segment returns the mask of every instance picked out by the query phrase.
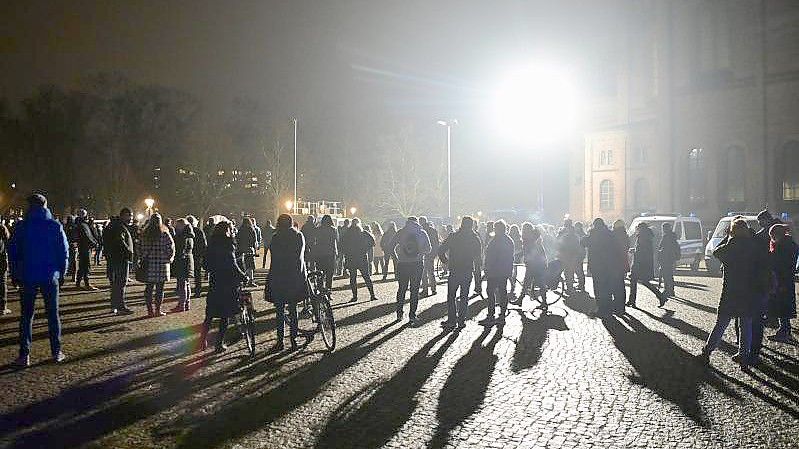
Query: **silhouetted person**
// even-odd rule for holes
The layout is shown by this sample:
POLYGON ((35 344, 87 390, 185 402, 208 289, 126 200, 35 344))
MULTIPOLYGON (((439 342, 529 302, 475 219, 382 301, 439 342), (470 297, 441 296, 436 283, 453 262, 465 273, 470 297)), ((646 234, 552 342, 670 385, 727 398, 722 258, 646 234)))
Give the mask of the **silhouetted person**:
POLYGON ((759 312, 759 300, 758 295, 764 281, 763 276, 766 260, 744 219, 735 219, 732 224, 727 236, 722 240, 712 254, 724 264, 722 293, 717 310, 717 321, 699 357, 707 361, 712 351, 716 349, 721 341, 725 330, 733 318, 739 319, 739 352, 732 358, 743 368, 751 364, 752 320, 759 312))
POLYGON ((339 238, 337 230, 330 215, 324 215, 321 219, 319 227, 315 231, 316 238, 312 251, 312 256, 316 264, 317 269, 323 272, 325 280, 325 288, 329 290, 332 288, 332 282, 336 267, 336 259, 339 252, 338 244, 339 238))
POLYGON ((396 277, 397 265, 397 261, 396 254, 391 246, 393 240, 397 233, 397 227, 395 222, 390 221, 386 224, 384 233, 379 243, 382 248, 384 253, 383 272, 383 280, 386 281, 388 274, 389 262, 393 262, 394 273, 396 277))
POLYGON ((424 230, 420 226, 416 217, 411 216, 407 220, 405 226, 397 232, 390 244, 391 252, 395 254, 398 261, 397 270, 397 277, 398 283, 396 316, 398 321, 402 321, 405 295, 410 288, 410 299, 409 322, 413 327, 418 324, 416 313, 417 311, 424 256, 432 250, 429 238, 424 230))
POLYGON ((304 261, 305 245, 303 235, 292 226, 292 217, 287 214, 281 214, 277 221, 277 230, 271 243, 272 264, 267 279, 265 290, 265 297, 275 305, 277 317, 277 342, 272 351, 282 351, 284 347, 285 323, 285 313, 288 306, 291 344, 292 350, 296 350, 298 333, 297 322, 297 303, 306 297, 306 269, 304 261))
POLYGON ((194 239, 192 252, 194 260, 193 268, 194 288, 193 294, 194 298, 200 298, 202 291, 202 272, 208 244, 207 235, 201 226, 199 226, 199 222, 196 217, 190 215, 185 218, 194 231, 194 239))
POLYGON ((660 306, 664 305, 668 298, 674 296, 674 274, 676 265, 681 257, 681 249, 675 233, 673 232, 671 223, 666 222, 662 224, 662 235, 658 250, 658 260, 660 267, 660 271, 664 286, 664 291, 660 299, 660 306))
POLYGON ((269 248, 271 244, 272 239, 276 231, 273 225, 271 220, 267 220, 266 224, 262 230, 263 245, 264 249, 264 254, 262 264, 262 268, 266 268, 267 263, 267 259, 269 248))
MULTIPOLYGON (((71 215, 67 215, 64 222, 63 229, 67 237, 69 246, 68 253, 68 265, 66 273, 66 277, 70 279, 72 282, 76 282, 77 276, 77 229, 75 225, 75 217, 71 215)), ((63 273, 60 282, 63 283, 63 273)))
POLYGON ((371 227, 373 236, 376 243, 373 249, 373 257, 372 261, 373 265, 373 274, 380 274, 382 268, 384 267, 385 253, 382 247, 383 230, 380 224, 376 222, 373 222, 371 227))
POLYGON ((469 216, 463 216, 459 230, 450 234, 440 245, 438 254, 443 263, 447 264, 449 270, 447 287, 447 302, 448 318, 440 324, 446 329, 453 329, 456 325, 460 328, 464 327, 467 313, 469 289, 472 277, 475 261, 481 257, 481 243, 478 235, 474 230, 474 219, 469 216), (456 304, 456 294, 459 298, 456 304))
POLYGON ((587 248, 588 260, 588 267, 591 272, 597 304, 597 315, 604 318, 613 311, 611 299, 615 291, 619 291, 618 283, 624 291, 624 266, 621 261, 621 248, 602 218, 596 218, 587 236, 582 239, 581 244, 587 248))
POLYGON ((97 242, 91 227, 88 222, 88 214, 86 210, 80 208, 75 223, 75 230, 77 249, 78 267, 76 281, 78 288, 84 281, 84 285, 87 290, 98 290, 93 286, 89 284, 89 278, 91 259, 91 251, 97 247, 97 242))
POLYGON ((67 238, 61 225, 53 219, 47 207, 47 200, 43 195, 35 194, 28 198, 29 207, 24 219, 16 224, 8 246, 8 251, 10 274, 13 283, 21 287, 20 345, 19 356, 13 364, 19 367, 26 367, 30 365, 30 350, 32 338, 32 324, 37 293, 41 292, 44 299, 48 320, 48 330, 52 357, 57 362, 64 362, 65 356, 61 349, 61 327, 59 315, 59 280, 67 267, 68 251, 67 238))
POLYGON ((176 278, 176 284, 179 301, 177 305, 170 311, 175 312, 181 312, 190 310, 191 292, 191 285, 190 278, 194 272, 194 267, 195 263, 193 254, 194 240, 194 232, 192 228, 185 219, 181 218, 175 221, 175 257, 172 266, 173 273, 176 278))
POLYGON ((11 313, 11 311, 7 306, 7 284, 6 277, 8 269, 8 245, 10 238, 10 230, 2 223, 0 223, 0 315, 6 315, 11 313))
POLYGON ((647 222, 641 221, 636 228, 635 243, 633 261, 631 270, 629 299, 627 305, 634 307, 636 306, 637 290, 637 286, 639 282, 655 294, 662 306, 661 292, 651 283, 655 276, 654 271, 654 234, 649 226, 647 222))
POLYGON ((106 261, 106 272, 111 286, 111 305, 114 314, 132 314, 133 310, 127 307, 125 300, 125 291, 129 274, 130 263, 134 257, 134 250, 133 239, 126 225, 132 221, 132 211, 128 208, 123 208, 118 217, 112 217, 103 234, 103 244, 106 261))
POLYGON ((237 254, 239 258, 240 263, 249 279, 249 287, 257 287, 254 281, 255 263, 255 254, 258 243, 258 235, 250 216, 243 219, 242 225, 235 237, 237 254))
POLYGON ((432 247, 431 252, 424 256, 424 265, 421 286, 423 296, 434 295, 436 294, 435 260, 437 256, 440 243, 438 233, 433 225, 429 223, 426 217, 423 216, 419 218, 419 225, 424 229, 428 236, 432 247))
POLYGON ((797 262, 797 255, 799 248, 790 233, 790 228, 783 224, 773 224, 769 231, 771 242, 769 255, 770 263, 770 268, 774 275, 775 284, 773 290, 773 294, 770 298, 768 316, 778 319, 779 327, 775 335, 769 337, 770 340, 786 343, 791 342, 791 327, 790 320, 796 317, 796 294, 794 276, 794 272, 797 262))
POLYGON ((311 249, 314 245, 315 233, 317 225, 315 217, 311 215, 309 215, 300 230, 303 235, 306 244, 305 253, 305 262, 307 267, 312 267, 313 263, 311 256, 311 249))
MULTIPOLYGON (((752 339, 751 350, 753 359, 759 359, 760 350, 762 346, 767 314, 769 306, 773 299, 775 292, 765 286, 759 293, 758 302, 758 313, 753 317, 752 328, 752 339)), ((754 236, 758 249, 767 257, 770 252, 771 246, 770 228, 777 224, 781 224, 780 220, 773 217, 767 210, 763 210, 757 216, 758 224, 762 227, 754 236)), ((768 269, 770 278, 775 274, 769 265, 768 269)))
MULTIPOLYGON (((587 253, 586 248, 581 245, 582 249, 580 258, 575 268, 575 274, 577 278, 577 289, 581 291, 585 291, 585 277, 584 262, 586 258, 587 253)), ((582 241, 583 238, 587 236, 584 230, 583 223, 578 221, 574 225, 574 230, 578 240, 582 241)))
POLYGON ((540 230, 527 221, 522 226, 522 256, 525 266, 525 275, 523 279, 521 291, 519 297, 513 304, 521 306, 525 297, 529 294, 534 300, 536 295, 536 286, 538 289, 538 295, 540 295, 542 308, 546 308, 547 304, 546 300, 547 290, 546 276, 547 272, 547 255, 542 240, 540 230))
POLYGON ((371 300, 376 300, 370 274, 368 255, 370 249, 376 244, 371 234, 362 229, 359 218, 353 218, 350 226, 345 232, 341 239, 342 243, 342 250, 345 255, 345 268, 349 271, 350 288, 353 295, 350 302, 357 302, 357 274, 359 271, 369 291, 371 300))
POLYGON ((501 325, 504 324, 507 307, 507 286, 508 280, 512 273, 513 267, 514 248, 513 243, 507 233, 507 225, 504 220, 498 220, 494 225, 494 236, 486 248, 484 268, 487 285, 488 315, 481 323, 492 326, 495 322, 501 325), (496 305, 500 308, 499 315, 495 317, 496 305))
POLYGON ((566 294, 573 293, 575 273, 582 272, 582 261, 584 257, 584 250, 580 244, 580 238, 575 231, 573 223, 571 219, 565 219, 563 226, 558 234, 558 257, 562 264, 564 272, 564 277, 566 281, 566 294))
POLYGON ((239 264, 235 252, 235 247, 231 231, 230 223, 223 221, 214 226, 210 239, 205 260, 205 268, 209 274, 209 289, 206 302, 205 318, 201 332, 201 350, 207 349, 207 336, 214 318, 220 318, 218 339, 216 345, 217 352, 224 351, 227 347, 224 340, 225 333, 227 329, 228 320, 239 312, 238 295, 241 284, 247 279, 239 264))

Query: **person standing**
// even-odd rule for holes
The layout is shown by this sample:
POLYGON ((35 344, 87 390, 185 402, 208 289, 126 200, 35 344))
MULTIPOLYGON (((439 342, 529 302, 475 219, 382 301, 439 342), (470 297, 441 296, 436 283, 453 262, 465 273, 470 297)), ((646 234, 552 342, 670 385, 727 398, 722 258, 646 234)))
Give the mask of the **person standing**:
POLYGON ((0 223, 0 314, 5 315, 10 314, 11 310, 7 306, 7 285, 6 276, 8 269, 8 243, 10 239, 10 232, 4 223, 0 223))
MULTIPOLYGON (((584 258, 584 249, 581 247, 579 239, 571 219, 565 219, 562 227, 558 233, 558 256, 562 264, 564 272, 564 277, 566 281, 566 294, 572 294, 574 287, 574 282, 575 274, 582 271, 582 261, 584 258)), ((580 278, 578 273, 578 284, 580 278)))
POLYGON ((76 284, 78 288, 83 281, 86 290, 97 290, 95 286, 90 285, 89 278, 91 258, 91 250, 97 247, 97 242, 95 239, 94 234, 87 220, 88 212, 84 209, 79 209, 75 223, 75 227, 78 261, 78 266, 76 284))
POLYGON ((248 287, 257 287, 254 281, 255 263, 255 253, 258 242, 257 235, 252 221, 250 217, 244 217, 241 228, 235 237, 236 243, 237 254, 242 265, 249 280, 248 287))
POLYGON ((277 221, 277 230, 271 242, 272 264, 268 274, 265 289, 265 298, 274 303, 276 309, 277 329, 277 342, 271 352, 284 350, 285 320, 286 307, 288 308, 291 345, 292 351, 297 349, 297 303, 306 297, 306 269, 304 261, 305 247, 305 242, 302 234, 292 226, 292 217, 287 214, 281 214, 277 221))
POLYGON ((397 227, 395 221, 389 221, 385 227, 385 231, 379 243, 384 253, 383 270, 383 281, 387 280, 388 272, 389 262, 393 262, 395 275, 396 278, 397 264, 396 254, 391 246, 393 240, 397 233, 397 227))
POLYGON ((299 231, 303 234, 306 243, 305 254, 305 259, 306 267, 312 267, 313 265, 311 257, 311 249, 314 244, 314 236, 316 228, 316 221, 315 216, 309 215, 299 231))
POLYGON ((734 317, 739 319, 739 351, 732 357, 743 369, 751 364, 752 320, 759 312, 758 299, 761 271, 766 262, 745 220, 736 218, 732 224, 728 236, 723 239, 712 254, 724 264, 722 292, 717 311, 716 323, 699 356, 705 362, 709 361, 710 354, 719 346, 725 330, 734 317))
POLYGON ((770 340, 785 343, 792 342, 790 320, 796 317, 796 292, 794 278, 794 272, 797 262, 797 256, 799 248, 792 238, 789 226, 782 224, 773 224, 769 231, 771 242, 769 255, 771 271, 774 275, 774 293, 770 296, 768 315, 778 320, 779 326, 778 331, 773 335, 769 337, 770 340))
POLYGON ((276 230, 272 224, 272 220, 267 220, 266 224, 262 231, 263 244, 264 250, 264 254, 262 264, 262 268, 266 270, 269 249, 271 242, 276 230))
POLYGON ((547 285, 546 281, 547 267, 547 254, 543 242, 541 231, 528 222, 522 224, 522 245, 523 261, 525 265, 525 275, 523 279, 521 291, 519 297, 513 304, 522 306, 525 296, 529 294, 534 300, 536 295, 536 287, 539 291, 541 308, 546 310, 547 304, 546 298, 547 294, 547 285))
POLYGON ((382 228, 378 222, 374 222, 372 225, 373 236, 376 243, 373 249, 373 266, 375 275, 380 275, 380 270, 384 265, 384 261, 385 253, 381 245, 383 234, 382 228))
POLYGON ((676 265, 681 257, 681 249, 676 235, 672 229, 672 224, 665 221, 662 225, 662 235, 660 243, 658 247, 658 262, 660 266, 660 271, 664 286, 664 291, 660 298, 660 306, 665 305, 666 301, 675 294, 674 287, 674 274, 676 265))
POLYGON ((518 266, 523 263, 523 248, 520 227, 516 224, 512 224, 509 229, 508 234, 514 245, 514 261, 513 270, 509 281, 510 287, 509 293, 511 297, 515 297, 515 293, 518 276, 518 266))
POLYGON ((192 252, 194 261, 193 267, 194 289, 193 294, 194 298, 198 298, 201 296, 202 288, 202 272, 204 264, 204 260, 206 253, 208 244, 206 232, 199 226, 197 218, 192 215, 187 215, 186 220, 194 232, 194 239, 192 252))
POLYGON ((194 272, 194 267, 195 263, 193 253, 195 235, 192 228, 183 217, 175 221, 175 256, 173 264, 173 271, 177 281, 176 286, 179 299, 178 303, 170 312, 181 312, 190 310, 191 290, 191 283, 190 278, 194 272))
POLYGON ((454 329, 457 323, 458 328, 463 328, 465 324, 468 302, 469 289, 473 273, 473 268, 476 260, 481 257, 481 243, 478 235, 474 230, 474 219, 470 216, 463 216, 458 231, 450 234, 441 244, 438 251, 439 259, 448 266, 447 297, 447 307, 448 313, 447 320, 441 322, 442 327, 449 330, 454 329), (456 303, 456 294, 459 298, 456 303))
POLYGON ((360 221, 358 218, 353 218, 349 227, 342 238, 342 250, 345 255, 345 268, 349 271, 350 287, 353 295, 350 302, 357 302, 357 274, 359 270, 370 294, 370 300, 377 300, 369 272, 368 251, 376 245, 373 236, 361 228, 360 221))
POLYGON ((513 271, 514 255, 514 247, 513 242, 507 233, 507 223, 501 219, 494 223, 494 236, 486 248, 485 259, 485 272, 487 284, 488 313, 485 319, 480 322, 485 325, 504 324, 507 310, 507 282, 513 271), (500 309, 499 314, 495 319, 495 314, 497 303, 500 309))
MULTIPOLYGON (((66 216, 63 228, 68 239, 69 250, 68 261, 68 267, 65 275, 73 282, 76 282, 77 278, 77 229, 75 225, 75 217, 71 214, 66 216)), ((63 276, 60 282, 63 283, 63 276)))
MULTIPOLYGON (((577 278, 577 291, 585 291, 585 274, 584 263, 588 252, 584 246, 580 245, 581 249, 579 259, 575 268, 575 274, 577 278)), ((578 241, 582 241, 587 235, 584 229, 583 223, 578 221, 574 225, 574 231, 577 237, 578 241)))
POLYGON ((99 267, 102 256, 103 250, 103 237, 104 227, 102 224, 98 223, 91 219, 90 221, 91 229, 93 230, 95 241, 97 242, 97 246, 94 252, 94 265, 99 267))
POLYGON ((123 208, 118 217, 112 217, 108 225, 103 231, 103 245, 106 261, 106 273, 110 283, 111 291, 111 303, 112 313, 127 315, 134 313, 125 303, 125 290, 129 273, 130 262, 133 260, 134 252, 133 240, 126 225, 132 221, 132 211, 128 208, 123 208))
POLYGON ((67 268, 69 252, 67 238, 61 225, 53 219, 47 207, 47 200, 43 195, 35 194, 28 198, 28 210, 23 221, 17 223, 8 245, 8 252, 10 275, 13 283, 21 288, 20 345, 19 356, 13 364, 18 367, 30 367, 30 353, 32 338, 32 325, 37 293, 41 292, 44 299, 48 320, 48 329, 52 359, 59 364, 64 361, 66 357, 61 349, 61 327, 59 313, 59 282, 67 268))
POLYGON ((136 271, 141 271, 143 276, 138 281, 146 283, 144 294, 149 316, 153 317, 166 315, 161 309, 164 296, 163 288, 165 283, 170 279, 170 266, 176 254, 174 241, 168 228, 164 225, 160 214, 156 213, 151 216, 147 225, 142 234, 138 250, 138 262, 140 268, 136 271))
MULTIPOLYGON (((753 317, 752 330, 751 359, 755 360, 759 360, 759 356, 762 345, 769 306, 773 301, 776 291, 764 285, 760 292, 757 303, 758 307, 758 313, 753 317)), ((754 236, 755 241, 762 256, 768 259, 771 251, 771 243, 770 230, 773 225, 781 224, 780 220, 773 217, 768 210, 763 210, 757 216, 758 224, 762 227, 754 236)), ((769 281, 773 280, 776 274, 773 270, 773 265, 767 266, 769 281)))
MULTIPOLYGON (((344 235, 346 231, 350 226, 350 219, 345 219, 342 224, 337 227, 339 240, 338 243, 339 250, 343 248, 342 241, 344 235)), ((336 265, 336 275, 341 276, 344 274, 345 266, 345 255, 342 249, 338 254, 336 265)))
POLYGON ((646 221, 641 221, 636 228, 636 236, 633 260, 631 270, 629 298, 626 305, 636 308, 637 286, 639 282, 655 294, 658 299, 661 307, 664 303, 661 292, 652 283, 654 276, 654 234, 646 221))
POLYGON ((424 230, 420 226, 416 217, 412 216, 407 219, 405 226, 396 233, 389 246, 389 253, 394 253, 397 261, 397 277, 398 283, 396 316, 398 322, 402 320, 406 292, 410 289, 409 325, 414 326, 419 324, 416 315, 419 297, 419 291, 423 267, 424 256, 430 252, 432 247, 429 238, 424 230))
POLYGON ((621 263, 621 251, 618 243, 602 218, 596 218, 587 236, 582 239, 581 244, 587 248, 588 260, 588 268, 591 272, 597 304, 597 316, 606 317, 612 312, 612 299, 614 292, 618 289, 617 284, 621 283, 623 289, 624 267, 621 263))
POLYGON ((421 286, 423 296, 436 295, 436 290, 435 261, 440 243, 438 233, 433 225, 427 221, 427 217, 423 216, 419 218, 419 223, 422 228, 428 235, 431 245, 431 252, 424 256, 424 265, 421 286))
POLYGON ((235 252, 235 247, 229 222, 223 221, 214 226, 207 250, 207 256, 204 260, 205 268, 209 275, 209 290, 206 303, 205 315, 200 338, 201 350, 207 350, 207 337, 214 318, 220 318, 219 331, 216 346, 216 351, 221 352, 227 349, 224 339, 229 319, 239 313, 238 292, 242 283, 247 279, 239 264, 235 252))
POLYGON ((336 261, 339 251, 338 245, 339 239, 338 231, 334 224, 331 215, 324 215, 320 221, 320 225, 315 234, 316 236, 315 243, 312 251, 312 255, 319 270, 323 272, 325 280, 325 289, 331 290, 336 267, 336 261))

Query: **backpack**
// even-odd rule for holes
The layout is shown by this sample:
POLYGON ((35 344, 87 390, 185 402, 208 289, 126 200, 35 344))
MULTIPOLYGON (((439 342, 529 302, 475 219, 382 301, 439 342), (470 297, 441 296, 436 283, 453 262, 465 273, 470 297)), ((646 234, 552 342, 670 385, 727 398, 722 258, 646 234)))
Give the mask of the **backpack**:
POLYGON ((416 233, 411 235, 407 235, 403 240, 400 247, 404 255, 410 258, 414 258, 419 256, 420 252, 419 244, 418 239, 416 233))

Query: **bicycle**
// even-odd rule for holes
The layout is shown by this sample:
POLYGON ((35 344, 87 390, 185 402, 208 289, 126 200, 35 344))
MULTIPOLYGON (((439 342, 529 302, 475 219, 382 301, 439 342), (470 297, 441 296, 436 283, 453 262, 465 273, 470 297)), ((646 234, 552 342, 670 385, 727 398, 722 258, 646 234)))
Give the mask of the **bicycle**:
POLYGON ((255 341, 255 331, 254 327, 255 317, 255 311, 252 299, 252 293, 240 287, 238 294, 239 312, 236 316, 236 322, 238 329, 246 343, 251 357, 254 357, 256 348, 255 341))
MULTIPOLYGON (((331 302, 330 292, 325 286, 325 277, 323 271, 313 270, 307 273, 306 282, 306 297, 298 303, 297 320, 298 333, 310 341, 317 333, 321 333, 323 341, 328 351, 332 352, 336 345, 336 329, 331 302)), ((289 314, 284 314, 285 325, 291 326, 289 314)))
MULTIPOLYGON (((549 279, 547 283, 547 290, 550 291, 557 292, 557 288, 561 286, 561 292, 554 300, 546 299, 542 299, 536 290, 536 285, 530 285, 527 292, 524 291, 523 276, 521 280, 518 276, 514 279, 512 279, 512 290, 515 290, 515 285, 518 284, 522 289, 520 293, 520 296, 508 301, 510 304, 519 306, 522 296, 529 295, 530 299, 539 303, 538 309, 545 311, 559 301, 563 295, 562 292, 565 291, 565 280, 559 275, 553 279, 549 279)), ((514 266, 526 269, 526 265, 523 263, 514 263, 514 266)))

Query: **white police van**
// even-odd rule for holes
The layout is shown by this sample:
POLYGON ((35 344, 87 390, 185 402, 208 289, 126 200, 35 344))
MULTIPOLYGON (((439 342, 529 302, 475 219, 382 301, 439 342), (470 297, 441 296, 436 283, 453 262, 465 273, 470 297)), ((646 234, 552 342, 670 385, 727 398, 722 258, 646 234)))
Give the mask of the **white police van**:
POLYGON ((646 222, 654 233, 655 237, 654 243, 657 247, 662 236, 662 225, 665 223, 670 223, 675 234, 681 250, 681 257, 677 265, 688 265, 692 270, 697 271, 703 256, 704 236, 701 220, 693 215, 686 216, 666 214, 660 215, 653 215, 644 214, 633 219, 628 229, 628 235, 633 236, 639 223, 646 222))

